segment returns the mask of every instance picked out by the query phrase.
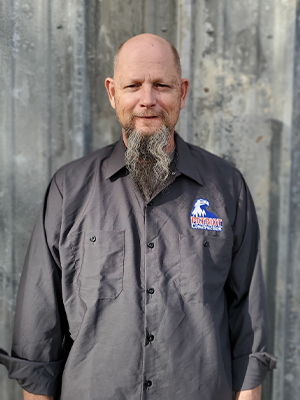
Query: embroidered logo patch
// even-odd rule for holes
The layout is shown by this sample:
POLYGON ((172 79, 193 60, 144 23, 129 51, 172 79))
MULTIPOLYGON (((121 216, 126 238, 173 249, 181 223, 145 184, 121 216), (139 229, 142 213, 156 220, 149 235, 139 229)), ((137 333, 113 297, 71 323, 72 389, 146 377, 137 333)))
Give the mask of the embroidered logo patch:
POLYGON ((199 229, 217 231, 222 231, 222 219, 219 218, 214 214, 205 209, 211 205, 208 200, 200 198, 195 203, 190 217, 191 219, 191 227, 194 229, 199 229))

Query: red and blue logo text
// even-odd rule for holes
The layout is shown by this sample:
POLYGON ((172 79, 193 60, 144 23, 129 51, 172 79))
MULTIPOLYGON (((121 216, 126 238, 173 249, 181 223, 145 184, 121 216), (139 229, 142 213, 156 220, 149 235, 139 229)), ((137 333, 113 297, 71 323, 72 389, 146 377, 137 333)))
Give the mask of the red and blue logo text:
POLYGON ((218 218, 217 216, 206 209, 210 204, 208 200, 199 198, 195 203, 192 211, 190 216, 191 222, 191 226, 193 229, 197 229, 217 231, 222 231, 222 219, 218 218))

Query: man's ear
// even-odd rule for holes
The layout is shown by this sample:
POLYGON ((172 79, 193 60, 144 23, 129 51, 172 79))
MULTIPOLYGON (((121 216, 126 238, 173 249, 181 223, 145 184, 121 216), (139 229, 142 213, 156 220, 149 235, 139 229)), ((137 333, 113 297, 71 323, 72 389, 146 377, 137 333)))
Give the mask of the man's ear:
POLYGON ((111 105, 115 110, 115 92, 114 83, 114 79, 110 78, 106 78, 105 82, 105 86, 108 94, 111 105))
POLYGON ((189 82, 188 79, 185 78, 181 80, 181 104, 180 108, 181 110, 184 106, 188 91, 189 86, 189 82))

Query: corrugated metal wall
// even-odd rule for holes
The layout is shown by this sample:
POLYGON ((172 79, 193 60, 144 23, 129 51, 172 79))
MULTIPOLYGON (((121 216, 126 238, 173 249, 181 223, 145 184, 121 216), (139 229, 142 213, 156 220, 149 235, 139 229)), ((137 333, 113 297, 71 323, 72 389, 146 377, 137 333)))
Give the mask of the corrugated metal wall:
MULTIPOLYGON (((50 177, 61 165, 94 149, 115 141, 120 136, 120 127, 107 99, 103 82, 106 76, 111 75, 112 58, 119 44, 131 36, 144 32, 151 32, 163 36, 177 46, 182 57, 183 73, 192 83, 186 107, 181 114, 178 130, 184 138, 228 159, 242 171, 251 189, 257 209, 261 230, 264 269, 268 292, 270 344, 275 354, 280 358, 277 370, 267 380, 264 386, 264 400, 299 400, 300 394, 300 171, 300 3, 295 0, 85 0, 2 0, 0 7, 0 222, 0 347, 10 348, 15 295, 26 249, 40 202, 50 177)), ((3 366, 0 370, 0 398, 4 400, 21 400, 21 392, 15 382, 8 380, 3 366)))

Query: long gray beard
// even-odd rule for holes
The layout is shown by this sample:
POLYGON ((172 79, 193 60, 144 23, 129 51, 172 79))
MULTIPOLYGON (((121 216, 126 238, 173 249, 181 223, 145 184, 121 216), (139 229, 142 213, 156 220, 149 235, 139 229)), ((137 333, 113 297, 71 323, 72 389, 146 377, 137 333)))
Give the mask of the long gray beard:
POLYGON ((154 192, 167 178, 169 174, 169 168, 170 160, 168 154, 164 151, 168 145, 171 136, 170 131, 164 124, 160 129, 151 135, 146 135, 132 128, 127 128, 125 131, 127 139, 127 149, 125 153, 125 160, 127 168, 129 171, 136 184, 146 199, 149 199, 154 192))

